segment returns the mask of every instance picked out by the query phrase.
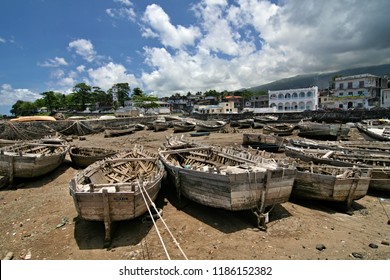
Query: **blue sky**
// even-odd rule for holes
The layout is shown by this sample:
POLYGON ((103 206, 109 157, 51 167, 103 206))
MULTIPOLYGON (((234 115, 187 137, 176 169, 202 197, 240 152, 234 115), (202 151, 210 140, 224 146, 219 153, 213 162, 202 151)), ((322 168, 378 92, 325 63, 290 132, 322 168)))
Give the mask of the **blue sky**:
POLYGON ((11 107, 17 100, 32 101, 41 97, 40 93, 51 90, 66 93, 71 92, 74 85, 81 82, 107 90, 115 83, 128 82, 131 88, 140 87, 144 92, 164 96, 180 93, 214 90, 232 90, 251 87, 300 74, 327 72, 352 67, 390 63, 390 19, 388 15, 390 1, 339 0, 321 1, 297 0, 270 1, 248 0, 206 0, 200 1, 178 0, 151 1, 145 0, 2 0, 0 4, 0 114, 8 114, 11 107))

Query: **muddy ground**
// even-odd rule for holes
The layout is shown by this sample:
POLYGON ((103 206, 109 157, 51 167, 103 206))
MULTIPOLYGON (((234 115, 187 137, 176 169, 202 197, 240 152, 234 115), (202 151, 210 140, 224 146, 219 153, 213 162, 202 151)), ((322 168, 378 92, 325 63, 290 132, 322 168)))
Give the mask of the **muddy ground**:
MULTIPOLYGON (((170 238, 169 231, 173 234, 188 259, 195 260, 224 259, 297 260, 348 260, 353 259, 376 260, 390 260, 390 227, 389 223, 390 207, 389 195, 370 193, 353 204, 355 210, 352 215, 346 214, 340 205, 329 203, 309 201, 291 201, 276 206, 270 213, 267 231, 261 231, 254 226, 251 215, 246 212, 231 212, 203 206, 187 200, 178 201, 171 183, 165 180, 156 204, 163 209, 163 218, 169 229, 165 229, 161 220, 156 221, 171 259, 185 259, 170 238)), ((41 178, 17 181, 14 186, 0 189, 0 255, 2 259, 12 254, 13 259, 60 260, 122 260, 133 259, 142 260, 167 258, 152 222, 144 218, 114 223, 111 246, 104 249, 104 223, 87 221, 78 218, 72 198, 69 194, 68 183, 78 170, 72 164, 68 155, 63 165, 53 172, 41 178)), ((160 132, 138 131, 133 134, 112 138, 104 138, 103 133, 85 136, 85 140, 74 139, 72 144, 83 146, 101 146, 120 149, 128 148, 138 143, 153 150, 158 150, 166 136, 172 135, 172 129, 160 132)), ((250 129, 236 133, 217 133, 190 139, 203 143, 225 145, 241 145, 243 132, 254 132, 250 129)), ((355 139, 360 135, 354 134, 355 139)))

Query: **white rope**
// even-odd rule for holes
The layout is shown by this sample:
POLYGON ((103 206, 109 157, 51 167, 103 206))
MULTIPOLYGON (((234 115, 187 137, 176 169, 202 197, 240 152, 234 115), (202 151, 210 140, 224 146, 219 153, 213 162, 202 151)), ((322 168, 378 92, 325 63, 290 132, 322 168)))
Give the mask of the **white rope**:
MULTIPOLYGON (((169 254, 163 241, 161 235, 159 231, 156 223, 154 219, 153 218, 150 208, 151 207, 149 207, 144 194, 143 191, 144 187, 142 186, 141 185, 139 181, 138 180, 138 185, 140 189, 140 192, 144 200, 144 202, 146 206, 152 221, 156 229, 156 231, 159 237, 160 241, 167 256, 168 260, 171 260, 169 254)), ((153 202, 153 205, 155 208, 154 204, 153 202)))
MULTIPOLYGON (((144 186, 141 187, 144 189, 147 196, 152 205, 156 212, 159 217, 170 235, 173 240, 174 244, 177 246, 179 250, 182 254, 187 261, 188 259, 177 240, 175 238, 171 231, 169 229, 167 225, 157 209, 154 203, 150 197, 148 193, 144 187, 144 186)), ((154 219, 149 210, 149 213, 151 216, 151 218, 154 222, 154 219)), ((149 207, 147 208, 149 209, 149 207)))

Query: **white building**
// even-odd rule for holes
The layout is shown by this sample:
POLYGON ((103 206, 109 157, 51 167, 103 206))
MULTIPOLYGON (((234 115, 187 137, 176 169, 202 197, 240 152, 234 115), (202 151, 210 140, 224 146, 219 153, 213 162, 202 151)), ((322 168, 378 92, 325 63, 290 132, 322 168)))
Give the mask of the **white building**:
POLYGON ((343 109, 358 108, 369 108, 373 106, 379 106, 381 101, 380 100, 380 90, 387 87, 387 80, 380 77, 369 74, 362 74, 358 75, 340 77, 335 79, 335 88, 333 97, 334 105, 337 108, 343 109))
POLYGON ((292 89, 284 90, 268 91, 269 101, 269 108, 276 108, 276 112, 296 112, 308 110, 318 110, 318 86, 313 86, 315 87, 306 88, 292 89))
POLYGON ((194 107, 193 111, 197 113, 204 114, 221 114, 238 113, 238 109, 234 107, 234 103, 233 101, 230 101, 226 102, 222 102, 217 105, 194 105, 194 107))

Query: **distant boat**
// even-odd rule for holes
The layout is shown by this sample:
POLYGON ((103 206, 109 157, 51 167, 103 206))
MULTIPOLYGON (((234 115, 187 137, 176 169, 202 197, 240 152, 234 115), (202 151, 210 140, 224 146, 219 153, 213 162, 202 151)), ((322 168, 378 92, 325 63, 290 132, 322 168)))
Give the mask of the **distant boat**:
POLYGON ((281 136, 287 136, 292 135, 295 128, 295 124, 281 123, 279 124, 269 124, 264 126, 263 129, 263 133, 266 134, 273 134, 281 136))
POLYGON ((210 135, 210 132, 206 131, 202 131, 200 132, 196 132, 190 133, 190 136, 193 137, 207 136, 210 135))
POLYGON ((328 140, 343 140, 348 139, 348 135, 350 131, 350 127, 346 124, 330 123, 320 123, 308 121, 303 121, 298 123, 298 127, 299 131, 298 135, 303 137, 315 139, 328 140))
POLYGON ((260 150, 264 150, 270 152, 279 152, 283 151, 284 145, 289 143, 288 140, 283 137, 276 135, 271 134, 251 133, 244 133, 243 136, 243 146, 249 146, 256 149, 260 150))
POLYGON ((148 212, 148 208, 153 208, 154 202, 160 190, 162 179, 166 173, 163 165, 156 154, 144 149, 142 146, 135 146, 132 150, 123 152, 92 164, 77 173, 71 180, 69 184, 70 193, 73 198, 76 210, 80 218, 87 220, 100 221, 104 222, 105 228, 105 245, 108 245, 111 240, 111 226, 112 222, 117 221, 134 219, 148 212))
POLYGON ((196 123, 192 121, 187 121, 188 120, 184 121, 179 121, 173 122, 173 129, 175 133, 182 132, 186 132, 194 130, 196 126, 196 123))
POLYGON ((107 157, 112 156, 118 152, 114 150, 97 147, 71 147, 69 151, 69 154, 73 163, 77 166, 79 167, 84 168, 99 160, 101 160, 107 157))
POLYGON ((200 121, 196 123, 196 128, 194 129, 198 132, 211 132, 220 131, 224 129, 227 123, 224 121, 208 121, 200 122, 200 121))
POLYGON ((135 127, 133 124, 132 126, 121 128, 109 128, 105 129, 104 133, 104 137, 113 137, 125 135, 134 133, 135 129, 135 127))
POLYGON ((56 119, 54 117, 50 116, 23 116, 21 117, 10 119, 11 122, 22 122, 39 121, 56 121, 56 119))

